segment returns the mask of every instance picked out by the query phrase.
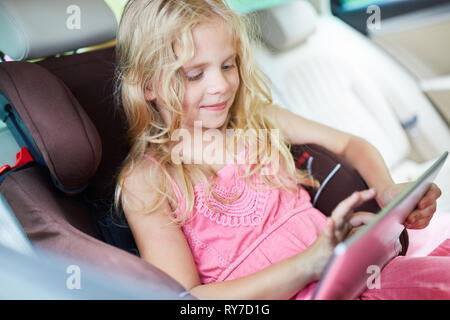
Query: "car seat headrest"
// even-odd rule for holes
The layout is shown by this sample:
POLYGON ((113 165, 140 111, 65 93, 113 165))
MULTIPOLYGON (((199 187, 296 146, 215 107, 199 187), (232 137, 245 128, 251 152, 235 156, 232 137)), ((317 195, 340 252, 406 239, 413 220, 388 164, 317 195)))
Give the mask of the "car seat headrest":
POLYGON ((0 50, 15 60, 22 60, 46 57, 109 41, 115 38, 117 27, 117 20, 112 12, 103 0, 21 0, 1 0, 0 5, 0 50))
POLYGON ((292 1, 278 6, 263 10, 257 12, 256 16, 260 29, 262 41, 269 47, 278 51, 284 51, 292 48, 307 40, 310 35, 316 30, 317 18, 317 13, 311 4, 306 1, 300 0, 298 1, 292 1))
POLYGON ((67 193, 76 193, 85 188, 96 171, 101 159, 102 150, 100 138, 96 128, 81 106, 63 82, 44 68, 36 64, 22 61, 0 63, 0 91, 7 99, 20 117, 23 124, 33 139, 44 161, 43 165, 47 166, 57 187, 67 193))

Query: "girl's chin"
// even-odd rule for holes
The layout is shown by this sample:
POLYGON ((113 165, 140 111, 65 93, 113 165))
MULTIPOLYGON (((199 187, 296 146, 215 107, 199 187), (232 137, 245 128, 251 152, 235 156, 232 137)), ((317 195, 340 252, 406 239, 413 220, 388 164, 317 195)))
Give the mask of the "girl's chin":
POLYGON ((227 113, 216 113, 218 114, 209 115, 207 116, 202 114, 201 116, 191 122, 193 128, 195 123, 200 122, 201 127, 207 129, 217 129, 221 128, 224 124, 227 118, 227 113))
POLYGON ((223 126, 225 122, 226 121, 221 121, 223 122, 206 123, 208 122, 203 123, 202 128, 205 129, 221 129, 223 126))
MULTIPOLYGON (((195 117, 190 117, 184 121, 182 127, 189 128, 187 127, 193 128, 196 126, 201 125, 202 128, 207 129, 218 129, 222 128, 226 121, 228 116, 229 108, 227 108, 221 111, 205 111, 199 110, 195 117)), ((195 115, 192 112, 191 115, 195 115)))

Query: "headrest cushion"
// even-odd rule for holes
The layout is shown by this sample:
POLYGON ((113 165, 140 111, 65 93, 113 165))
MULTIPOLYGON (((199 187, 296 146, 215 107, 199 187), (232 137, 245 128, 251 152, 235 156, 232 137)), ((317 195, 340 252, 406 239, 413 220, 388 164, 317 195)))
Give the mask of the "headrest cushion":
POLYGON ((288 50, 307 40, 308 37, 315 32, 317 21, 317 13, 309 2, 301 0, 286 3, 282 5, 264 10, 258 11, 257 18, 261 32, 261 37, 264 43, 273 49, 280 51, 288 50))
POLYGON ((15 60, 22 60, 45 57, 106 42, 115 38, 117 27, 117 20, 112 12, 103 0, 21 0, 1 0, 0 8, 0 50, 15 60))
POLYGON ((0 90, 10 102, 20 116, 24 124, 30 133, 55 181, 63 190, 70 193, 84 188, 96 171, 101 159, 102 150, 100 137, 95 127, 78 102, 63 82, 41 66, 31 63, 19 61, 0 63, 0 90))

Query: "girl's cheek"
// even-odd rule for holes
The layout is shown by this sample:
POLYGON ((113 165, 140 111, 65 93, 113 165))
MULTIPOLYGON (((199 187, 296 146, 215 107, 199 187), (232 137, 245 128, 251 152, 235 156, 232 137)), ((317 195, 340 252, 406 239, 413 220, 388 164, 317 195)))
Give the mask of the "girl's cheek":
POLYGON ((238 71, 236 70, 233 75, 233 81, 234 87, 234 91, 237 91, 238 87, 239 89, 240 81, 240 77, 238 71))
POLYGON ((189 111, 189 107, 191 99, 190 95, 191 91, 189 87, 190 86, 186 86, 186 87, 182 104, 182 108, 184 112, 185 112, 189 111))

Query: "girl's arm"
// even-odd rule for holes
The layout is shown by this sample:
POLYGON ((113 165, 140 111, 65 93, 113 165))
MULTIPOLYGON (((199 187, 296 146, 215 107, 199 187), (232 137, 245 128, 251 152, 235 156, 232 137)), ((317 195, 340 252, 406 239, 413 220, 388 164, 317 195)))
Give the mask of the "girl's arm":
MULTIPOLYGON (((367 141, 361 138, 332 128, 304 118, 297 115, 286 109, 275 106, 271 106, 267 108, 267 115, 282 132, 287 139, 292 144, 316 144, 324 147, 332 152, 345 158, 354 166, 369 186, 377 191, 377 201, 380 207, 384 207, 407 187, 409 183, 399 184, 395 184, 391 176, 388 168, 378 150, 371 144, 367 141)), ((410 229, 421 229, 426 227, 429 223, 436 209, 437 205, 436 201, 442 193, 438 186, 433 183, 427 192, 419 202, 418 206, 408 217, 404 225, 410 229)))
POLYGON ((368 185, 376 190, 379 195, 383 194, 385 190, 393 186, 394 182, 386 165, 380 153, 374 146, 364 139, 299 116, 286 109, 276 106, 272 106, 267 109, 269 118, 274 122, 277 127, 281 129, 282 133, 291 144, 317 144, 346 159, 356 168, 368 185))
POLYGON ((388 189, 396 185, 391 176, 388 168, 378 150, 371 144, 362 138, 352 137, 349 141, 344 153, 344 157, 355 167, 369 186, 377 190, 379 195, 382 195, 388 189))
POLYGON ((252 274, 236 279, 219 282, 215 282, 208 284, 199 284, 189 290, 192 295, 200 299, 251 300, 262 300, 289 299, 297 293, 308 284, 318 279, 314 266, 314 260, 318 260, 314 257, 314 251, 307 249, 301 253, 281 261, 252 274))

